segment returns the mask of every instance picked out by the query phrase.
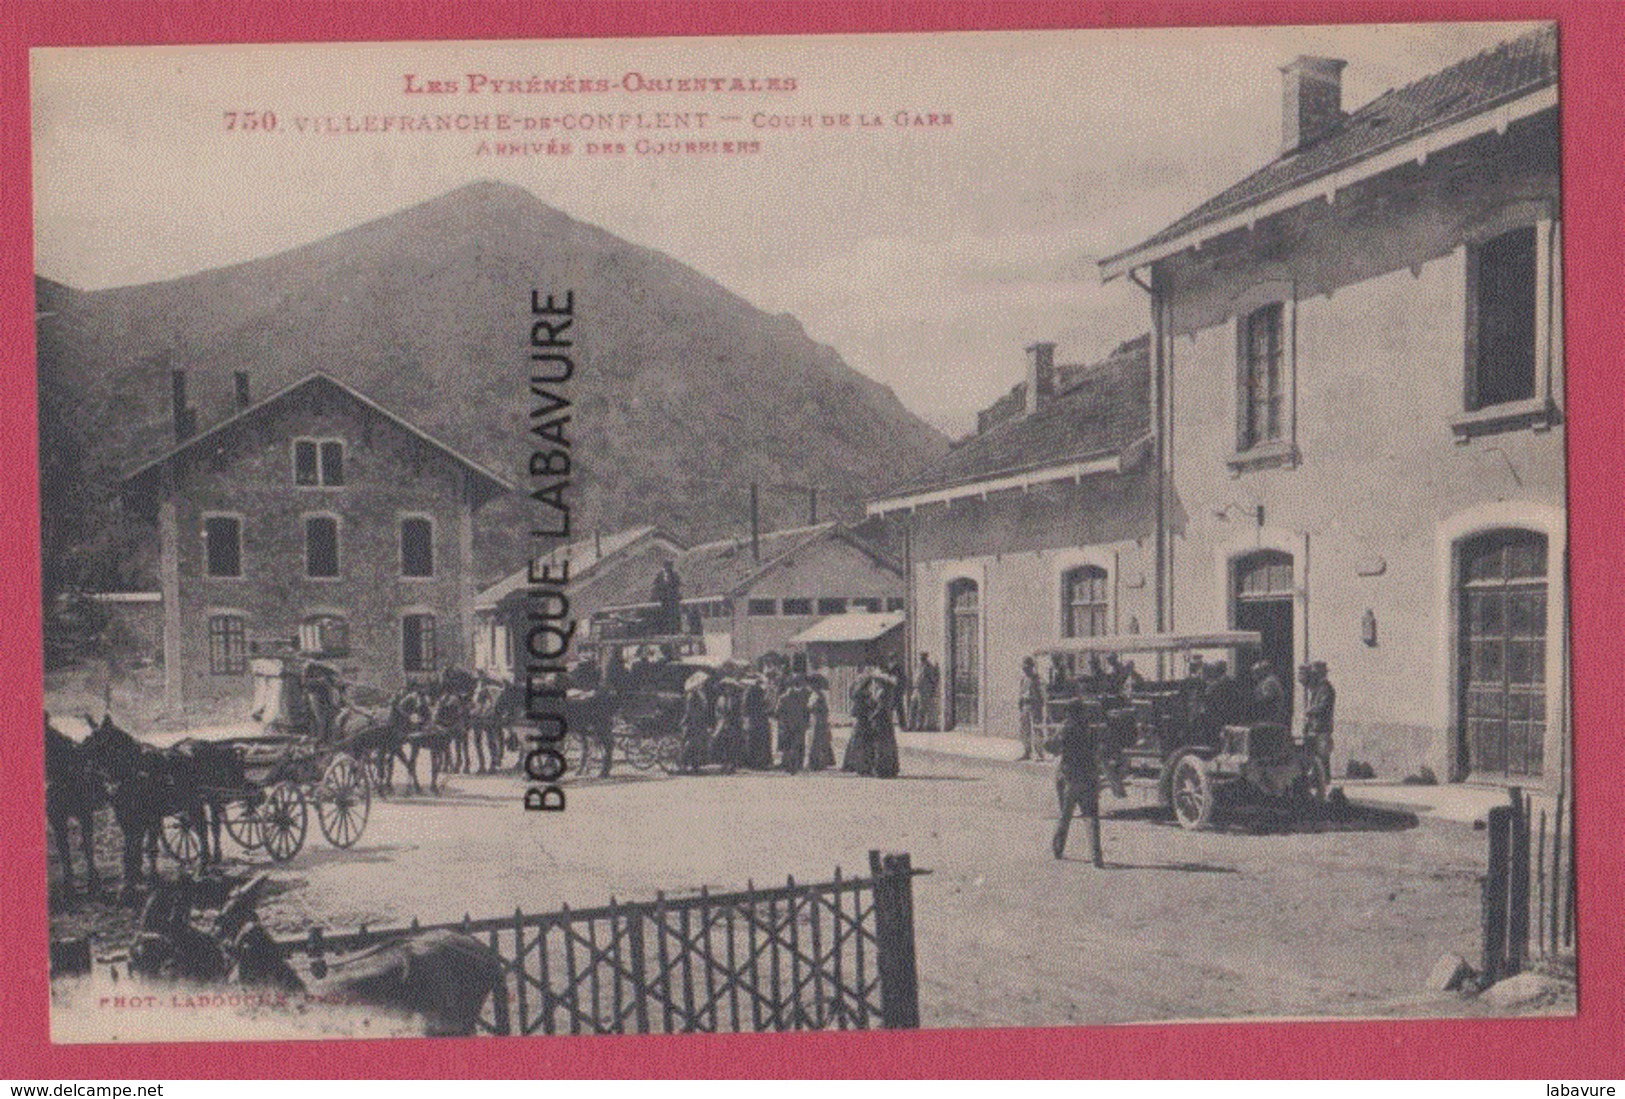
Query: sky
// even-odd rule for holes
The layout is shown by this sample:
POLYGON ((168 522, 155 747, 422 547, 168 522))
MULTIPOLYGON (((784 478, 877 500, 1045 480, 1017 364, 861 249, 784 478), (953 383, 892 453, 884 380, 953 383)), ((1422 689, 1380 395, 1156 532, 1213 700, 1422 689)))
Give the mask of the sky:
POLYGON ((1302 54, 1344 58, 1343 103, 1346 110, 1521 33, 1521 24, 1413 24, 1386 26, 565 41, 34 50, 32 67, 36 272, 84 290, 167 279, 281 252, 486 178, 515 183, 571 216, 677 258, 771 313, 789 313, 858 370, 893 389, 906 407, 952 436, 967 432, 979 410, 1022 378, 1027 344, 1054 341, 1059 362, 1091 362, 1150 325, 1145 295, 1123 279, 1102 285, 1097 260, 1132 246, 1276 156, 1280 138, 1281 66, 1302 54), (326 132, 327 127, 427 115, 510 117, 511 132, 326 132), (653 90, 663 78, 794 79, 794 90, 653 90), (637 153, 637 141, 758 141, 756 153, 637 153), (549 138, 571 142, 570 155, 490 156, 491 141, 543 145, 549 138), (688 130, 598 129, 598 117, 672 123, 686 114, 688 130), (532 79, 604 81, 604 92, 528 91, 532 79), (407 78, 456 82, 455 93, 407 92, 407 78), (242 129, 245 111, 275 112, 275 131, 242 129), (626 153, 587 152, 587 144, 622 143, 626 153), (557 128, 591 115, 593 130, 557 128), (519 84, 479 85, 470 74, 519 84))

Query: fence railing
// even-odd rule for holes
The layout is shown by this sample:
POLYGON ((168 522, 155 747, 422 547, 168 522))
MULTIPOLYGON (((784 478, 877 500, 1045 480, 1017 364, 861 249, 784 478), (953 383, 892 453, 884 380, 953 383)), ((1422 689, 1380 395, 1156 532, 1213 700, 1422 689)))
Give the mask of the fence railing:
POLYGON ((1483 918, 1482 980, 1486 985, 1524 970, 1532 958, 1568 955, 1574 952, 1574 910, 1575 898, 1572 811, 1562 790, 1557 794, 1550 816, 1544 807, 1536 811, 1532 799, 1517 788, 1509 790, 1509 805, 1493 807, 1488 814, 1488 870, 1482 886, 1483 918))
POLYGON ((845 878, 838 867, 832 880, 811 885, 789 880, 781 887, 680 896, 578 909, 440 924, 333 934, 317 928, 305 936, 278 941, 285 955, 304 954, 313 962, 427 930, 458 930, 486 942, 504 960, 504 995, 487 1004, 479 1026, 488 1033, 609 1034, 918 1027, 919 1020, 912 891, 913 869, 908 855, 870 854, 870 877, 845 878))

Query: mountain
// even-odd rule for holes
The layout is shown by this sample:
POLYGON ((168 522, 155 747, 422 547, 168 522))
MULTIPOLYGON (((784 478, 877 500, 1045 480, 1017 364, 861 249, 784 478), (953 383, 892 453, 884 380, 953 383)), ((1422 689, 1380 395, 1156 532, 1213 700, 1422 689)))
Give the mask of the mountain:
MULTIPOLYGON (((769 528, 805 522, 808 493, 789 486, 816 486, 820 517, 854 514, 865 497, 944 452, 945 438, 906 410, 891 391, 855 371, 831 348, 813 343, 792 316, 768 314, 677 260, 573 219, 514 186, 482 182, 285 253, 166 282, 85 292, 38 278, 42 451, 58 451, 60 502, 83 510, 87 531, 63 535, 83 582, 141 582, 128 559, 131 535, 116 548, 84 546, 85 540, 107 542, 109 497, 120 472, 162 450, 172 438, 169 371, 186 369, 189 400, 203 428, 231 413, 234 371, 248 371, 256 399, 321 368, 519 484, 526 458, 530 292, 574 293, 577 372, 570 385, 577 464, 573 498, 577 531, 656 524, 689 539, 737 530, 748 523, 750 482, 761 482, 762 525, 769 528)), ((522 560, 526 512, 513 500, 485 508, 479 534, 482 580, 522 560)))

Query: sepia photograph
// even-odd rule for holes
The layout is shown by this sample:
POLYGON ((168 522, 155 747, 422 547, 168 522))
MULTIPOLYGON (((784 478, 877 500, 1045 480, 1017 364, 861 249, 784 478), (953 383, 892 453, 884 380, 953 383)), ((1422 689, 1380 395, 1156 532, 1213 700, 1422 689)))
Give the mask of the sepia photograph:
POLYGON ((1565 395, 1559 26, 1520 22, 260 45, 37 46, 29 51, 44 683, 44 786, 51 1041, 77 1043, 1029 1027, 1574 1015, 1578 998, 1565 395))

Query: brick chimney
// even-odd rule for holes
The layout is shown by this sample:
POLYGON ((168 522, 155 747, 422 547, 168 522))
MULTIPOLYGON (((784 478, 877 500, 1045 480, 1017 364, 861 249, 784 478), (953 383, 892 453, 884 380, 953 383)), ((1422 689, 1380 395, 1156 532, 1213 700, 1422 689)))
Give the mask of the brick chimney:
POLYGON ((247 408, 251 403, 250 374, 245 371, 235 371, 234 375, 235 391, 235 401, 238 409, 247 408))
POLYGON ((1341 74, 1347 63, 1339 59, 1300 55, 1295 61, 1283 67, 1282 156, 1311 145, 1324 136, 1344 118, 1341 106, 1341 74))
POLYGON ((1027 364, 1025 398, 1025 413, 1030 415, 1039 410, 1054 393, 1055 377, 1054 355, 1056 344, 1047 342, 1038 342, 1025 348, 1028 358, 1027 364))
POLYGON ((196 425, 196 412, 187 406, 186 383, 186 371, 174 368, 171 372, 172 386, 172 412, 174 439, 176 443, 183 443, 195 433, 196 425))

